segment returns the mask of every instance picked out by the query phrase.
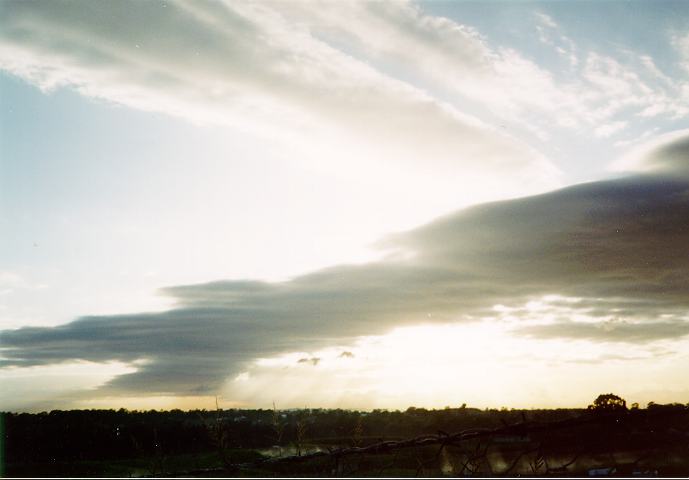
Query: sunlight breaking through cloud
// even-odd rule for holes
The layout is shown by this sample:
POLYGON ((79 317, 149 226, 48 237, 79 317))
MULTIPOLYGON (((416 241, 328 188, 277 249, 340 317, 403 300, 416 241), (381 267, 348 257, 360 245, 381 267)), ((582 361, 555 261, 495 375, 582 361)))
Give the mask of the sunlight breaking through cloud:
MULTIPOLYGON (((332 267, 282 282, 230 281, 167 288, 167 292, 177 299, 177 307, 168 312, 85 318, 55 328, 25 328, 1 333, 4 366, 44 365, 79 358, 95 361, 124 361, 144 357, 150 360, 136 372, 117 377, 100 389, 105 393, 178 394, 197 395, 215 392, 226 378, 235 376, 257 357, 304 349, 317 350, 335 342, 350 342, 363 335, 383 334, 394 328, 418 324, 457 322, 475 327, 482 318, 493 317, 483 328, 497 329, 485 351, 503 352, 497 341, 498 330, 508 328, 527 346, 530 339, 550 339, 562 342, 585 341, 587 345, 617 343, 639 346, 688 336, 689 293, 684 278, 687 256, 678 255, 689 241, 689 186, 684 179, 645 175, 577 186, 538 196, 477 206, 442 218, 417 229, 388 237, 381 245, 415 252, 413 257, 402 259, 395 257, 361 265, 332 267)), ((290 356, 288 363, 315 370, 329 363, 317 354, 301 353, 290 356)), ((387 372, 375 380, 384 385, 391 374, 387 372)), ((475 341, 463 347, 478 355, 475 341)), ((308 374, 299 381, 311 384, 316 378, 308 374)), ((548 342, 526 347, 543 351, 548 342)), ((388 358, 391 365, 400 365, 401 359, 388 358)), ((670 158, 679 167, 685 159, 670 158)), ((500 368, 516 359, 499 361, 500 368)), ((436 335, 428 344, 444 341, 436 335)), ((489 374, 499 375, 497 365, 489 374)), ((411 340, 424 343, 418 335, 411 340)))

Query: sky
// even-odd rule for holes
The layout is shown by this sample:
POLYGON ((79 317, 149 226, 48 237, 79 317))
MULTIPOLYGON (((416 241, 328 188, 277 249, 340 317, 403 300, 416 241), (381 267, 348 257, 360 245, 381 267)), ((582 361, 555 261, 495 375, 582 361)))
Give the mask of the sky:
POLYGON ((632 402, 689 403, 689 246, 689 6, 683 2, 434 1, 430 2, 20 1, 0 0, 0 380, 0 410, 27 411, 73 408, 214 408, 216 398, 222 407, 291 407, 395 408, 469 405, 479 407, 584 407, 599 394, 611 391, 632 402))

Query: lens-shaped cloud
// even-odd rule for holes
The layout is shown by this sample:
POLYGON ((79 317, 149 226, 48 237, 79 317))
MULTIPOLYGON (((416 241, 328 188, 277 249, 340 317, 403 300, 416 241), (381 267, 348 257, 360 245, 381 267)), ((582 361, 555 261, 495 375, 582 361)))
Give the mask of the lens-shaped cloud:
MULTIPOLYGON (((122 361, 145 360, 136 372, 117 377, 103 389, 152 393, 196 394, 211 391, 252 359, 290 351, 303 351, 350 340, 358 336, 383 333, 394 327, 430 321, 443 322, 470 321, 492 315, 495 305, 518 305, 548 293, 579 299, 576 307, 592 318, 601 317, 601 324, 580 324, 564 319, 542 326, 525 325, 522 334, 547 338, 557 337, 640 343, 686 335, 689 288, 686 277, 689 266, 689 183, 685 177, 645 175, 585 184, 531 197, 476 206, 436 220, 420 228, 388 237, 379 244, 391 254, 376 263, 336 266, 277 283, 250 281, 222 281, 205 284, 170 287, 164 291, 176 299, 178 307, 166 312, 83 318, 55 328, 24 328, 0 334, 4 366, 43 365, 78 359, 93 361, 122 361)), ((658 152, 676 151, 669 144, 658 152)), ((677 149, 688 143, 679 139, 677 149)))

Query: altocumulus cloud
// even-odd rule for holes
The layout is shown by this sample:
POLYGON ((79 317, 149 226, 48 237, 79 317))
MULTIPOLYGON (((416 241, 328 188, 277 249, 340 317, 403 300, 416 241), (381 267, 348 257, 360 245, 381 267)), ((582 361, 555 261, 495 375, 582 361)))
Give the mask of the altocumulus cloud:
POLYGON ((166 292, 177 300, 177 307, 167 312, 81 318, 66 325, 50 328, 25 328, 1 332, 3 367, 45 365, 74 360, 141 362, 137 371, 119 376, 100 389, 105 392, 197 394, 217 390, 223 381, 255 358, 337 344, 357 336, 384 333, 393 327, 431 321, 443 322, 470 321, 495 315, 495 305, 521 305, 549 293, 571 300, 554 300, 551 307, 565 313, 546 324, 516 326, 514 333, 538 338, 572 338, 606 342, 642 343, 688 335, 689 285, 685 279, 689 261, 689 153, 686 134, 646 151, 649 164, 666 166, 651 173, 575 186, 536 196, 475 206, 381 241, 380 246, 390 252, 385 259, 371 264, 337 266, 276 283, 253 281, 226 281, 166 288, 166 292), (568 311, 587 313, 587 322, 565 317, 568 311))

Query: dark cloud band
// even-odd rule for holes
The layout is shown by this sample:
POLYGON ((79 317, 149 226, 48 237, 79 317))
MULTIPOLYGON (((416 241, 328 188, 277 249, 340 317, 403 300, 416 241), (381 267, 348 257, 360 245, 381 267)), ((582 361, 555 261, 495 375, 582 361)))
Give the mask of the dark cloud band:
MULTIPOLYGON (((177 299, 179 307, 166 312, 83 318, 55 328, 24 328, 0 333, 2 366, 46 365, 69 360, 122 361, 144 360, 138 371, 115 378, 104 390, 149 393, 196 394, 216 390, 223 381, 250 359, 292 350, 311 349, 363 335, 383 333, 394 326, 430 321, 466 321, 491 314, 494 304, 516 305, 549 293, 581 299, 576 306, 594 317, 614 316, 621 321, 613 324, 582 324, 561 319, 552 324, 524 327, 520 333, 539 338, 565 337, 597 341, 646 342, 689 334, 686 318, 689 307, 689 182, 686 176, 643 176, 580 185, 542 195, 476 206, 445 217, 414 230, 391 236, 380 243, 382 247, 406 253, 365 265, 335 267, 304 275, 286 282, 226 281, 166 288, 166 292, 177 299)), ((678 166, 686 159, 671 149, 678 166)))

